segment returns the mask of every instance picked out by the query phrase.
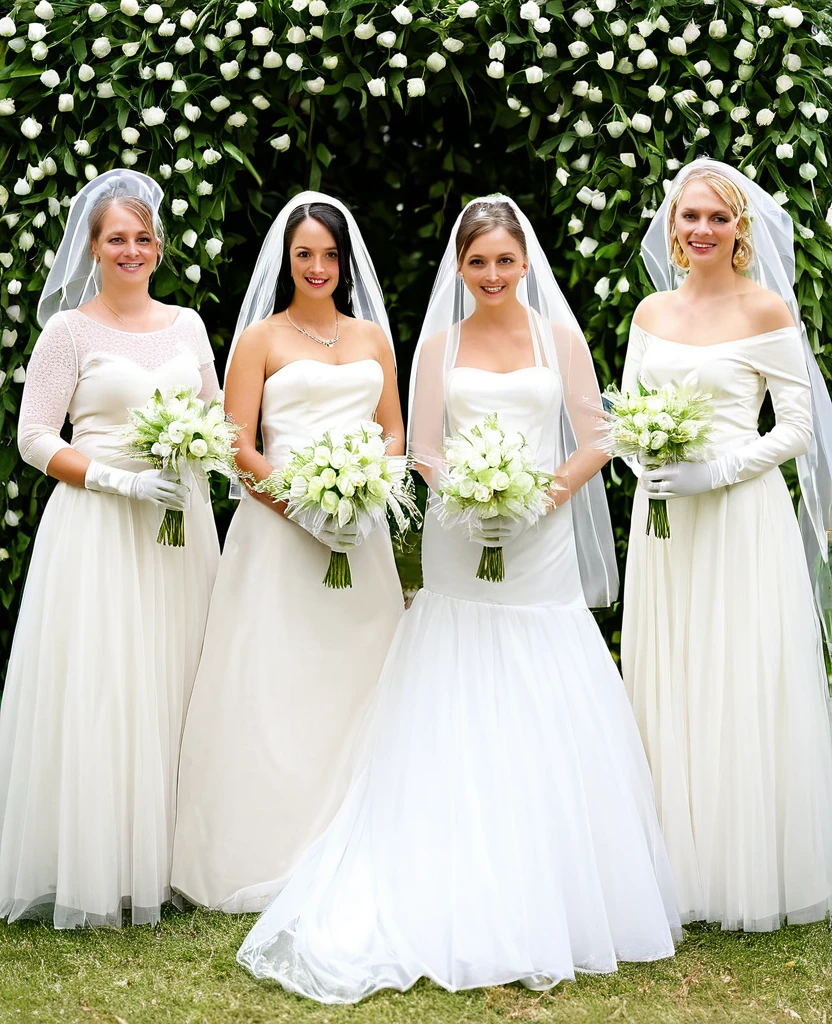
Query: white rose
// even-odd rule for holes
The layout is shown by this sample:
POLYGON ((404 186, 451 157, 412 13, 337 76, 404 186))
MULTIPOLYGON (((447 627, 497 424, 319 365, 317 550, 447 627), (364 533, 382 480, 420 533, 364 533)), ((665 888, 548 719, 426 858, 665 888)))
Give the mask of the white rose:
POLYGON ((457 15, 459 18, 468 19, 476 17, 479 7, 477 3, 472 0, 467 0, 459 6, 457 10, 457 15))
POLYGON ((42 124, 33 117, 29 116, 21 123, 21 132, 26 138, 33 139, 37 138, 41 134, 42 128, 42 124))
POLYGON ((634 129, 642 133, 646 133, 650 131, 652 126, 652 122, 650 116, 642 113, 636 113, 631 119, 631 124, 634 129))
POLYGON ((48 88, 54 88, 60 83, 61 79, 60 75, 55 71, 50 69, 43 72, 40 77, 40 80, 43 85, 48 88))
POLYGON ((149 6, 145 11, 143 16, 145 21, 149 24, 158 24, 163 19, 164 13, 162 8, 157 2, 149 6))
POLYGON ((794 82, 789 76, 784 74, 777 77, 775 84, 777 93, 781 94, 787 92, 794 86, 794 82))
POLYGON ((391 56, 389 63, 392 68, 399 69, 403 69, 407 67, 408 63, 407 58, 404 53, 399 52, 391 56))
POLYGON ((522 4, 520 10, 520 15, 521 19, 532 22, 536 21, 541 15, 540 8, 537 3, 530 1, 522 4))
POLYGON ((166 113, 161 107, 150 107, 141 110, 141 119, 146 126, 151 127, 162 124, 166 118, 166 113))
POLYGON ((222 240, 214 237, 205 242, 205 251, 212 260, 218 256, 222 249, 222 240))
POLYGON ((386 81, 380 77, 367 82, 367 88, 371 95, 375 97, 381 97, 385 95, 386 89, 386 81))
POLYGON ((134 146, 139 141, 140 135, 139 131, 132 127, 125 127, 121 133, 122 140, 130 146, 134 146))
POLYGON ((221 112, 230 106, 230 101, 224 96, 216 96, 210 102, 211 108, 216 112, 221 112))
POLYGON ((365 40, 370 39, 377 32, 372 21, 360 23, 354 30, 354 34, 358 39, 365 40))
POLYGON ((757 30, 757 34, 759 38, 764 39, 769 38, 771 34, 771 28, 766 25, 762 25, 757 30))
POLYGON ((174 169, 178 172, 183 173, 187 173, 191 171, 193 167, 193 161, 185 157, 177 159, 174 165, 174 169))
POLYGON ((15 112, 15 101, 10 98, 2 98, 0 101, 0 116, 12 116, 15 112))
POLYGON ((444 69, 447 63, 446 58, 441 53, 435 52, 429 55, 426 60, 426 68, 432 72, 436 73, 444 69))
POLYGON ((727 34, 727 23, 722 19, 717 19, 710 22, 708 30, 711 38, 716 39, 723 39, 727 34))
POLYGON ((187 201, 182 199, 174 199, 171 204, 171 208, 174 216, 183 216, 187 210, 189 205, 187 201))
POLYGON ((284 63, 281 55, 274 51, 269 51, 264 55, 263 66, 267 68, 279 68, 284 63))
POLYGON ((610 50, 598 55, 597 62, 602 69, 607 70, 612 70, 615 62, 615 56, 614 51, 610 50))
POLYGON ((78 69, 78 77, 80 81, 85 82, 92 80, 95 76, 95 71, 89 64, 81 64, 78 69))
POLYGON ((132 57, 136 55, 140 48, 140 44, 137 42, 130 42, 122 45, 121 49, 124 56, 128 57, 132 57))
POLYGON ((747 60, 754 54, 754 44, 748 40, 742 38, 737 44, 734 50, 734 56, 741 60, 747 60))
POLYGON ((400 4, 391 11, 392 16, 398 23, 404 26, 409 25, 413 19, 413 15, 405 5, 400 4))
POLYGON ((284 134, 274 139, 272 139, 270 143, 273 148, 279 152, 283 152, 289 149, 291 142, 290 136, 288 134, 284 134))
POLYGON ((584 56, 589 52, 589 48, 587 44, 581 40, 577 40, 568 45, 568 50, 573 59, 578 59, 584 56))
POLYGON ((304 82, 304 85, 307 90, 313 94, 318 94, 322 92, 325 87, 325 80, 321 77, 317 77, 314 79, 304 82))
POLYGON ((653 84, 648 89, 648 98, 654 102, 659 102, 665 97, 666 93, 665 88, 657 84, 653 84))
POLYGON ((407 93, 410 98, 418 98, 425 95, 425 84, 423 79, 419 78, 412 78, 407 80, 407 93))
POLYGON ((201 276, 201 270, 198 265, 192 264, 185 269, 185 276, 193 283, 199 283, 201 276))
POLYGON ((100 59, 106 58, 111 51, 112 47, 110 41, 105 37, 98 37, 92 44, 91 49, 93 54, 100 59))
POLYGON ((619 154, 619 158, 622 164, 630 168, 635 168, 636 164, 636 156, 631 152, 624 152, 619 154))
POLYGON ((594 21, 594 17, 589 9, 585 8, 580 8, 572 14, 572 21, 580 27, 586 28, 592 25, 594 21))
POLYGON ((650 49, 646 49, 640 53, 637 59, 637 64, 640 69, 646 70, 655 68, 658 64, 658 60, 654 52, 650 49))
POLYGON ((592 255, 597 248, 599 243, 594 239, 585 236, 581 240, 578 246, 578 250, 584 258, 592 255))
POLYGON ((78 156, 85 157, 89 155, 91 147, 88 141, 84 139, 78 139, 73 144, 74 151, 78 156))
POLYGON ((269 28, 264 26, 260 26, 253 29, 251 33, 252 40, 252 44, 256 46, 266 46, 270 44, 274 36, 274 32, 269 28))
POLYGON ((538 66, 533 65, 525 69, 525 76, 528 84, 540 84, 543 80, 544 75, 542 69, 538 66))

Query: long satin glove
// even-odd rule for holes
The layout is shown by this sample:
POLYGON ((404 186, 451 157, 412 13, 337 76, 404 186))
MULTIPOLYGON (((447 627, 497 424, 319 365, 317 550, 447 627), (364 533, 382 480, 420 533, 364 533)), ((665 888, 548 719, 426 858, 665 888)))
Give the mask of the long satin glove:
POLYGON ((529 528, 530 524, 526 519, 515 520, 504 516, 499 516, 480 521, 471 529, 471 540, 485 547, 501 547, 524 533, 529 528))
POLYGON ((366 536, 366 531, 362 530, 355 520, 339 528, 336 523, 331 522, 314 535, 319 541, 333 551, 341 553, 347 553, 353 550, 362 543, 366 536))
POLYGON ((652 499, 668 499, 691 496, 724 487, 736 482, 740 467, 740 458, 729 453, 708 462, 686 462, 674 463, 655 469, 645 470, 640 479, 640 483, 652 499))
POLYGON ((190 503, 189 488, 183 484, 166 478, 162 470, 151 469, 139 472, 134 472, 114 467, 92 460, 88 467, 85 478, 85 487, 90 490, 120 495, 131 499, 148 501, 159 506, 176 511, 187 511, 190 503))

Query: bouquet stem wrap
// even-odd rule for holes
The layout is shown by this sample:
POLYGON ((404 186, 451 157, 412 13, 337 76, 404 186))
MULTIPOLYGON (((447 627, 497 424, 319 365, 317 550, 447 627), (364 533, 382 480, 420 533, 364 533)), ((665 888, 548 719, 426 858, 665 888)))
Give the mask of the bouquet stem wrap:
POLYGON ((324 585, 333 589, 347 589, 352 587, 352 575, 348 556, 346 552, 340 552, 332 551, 328 568, 323 580, 324 585))
POLYGON ((505 578, 505 561, 502 547, 484 547, 481 555, 476 578, 490 582, 503 582, 505 578))

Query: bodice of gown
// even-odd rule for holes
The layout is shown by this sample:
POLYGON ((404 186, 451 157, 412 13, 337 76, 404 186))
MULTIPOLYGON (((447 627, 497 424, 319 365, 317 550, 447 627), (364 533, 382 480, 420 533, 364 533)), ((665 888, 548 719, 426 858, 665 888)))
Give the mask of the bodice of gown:
POLYGON ((367 359, 341 364, 331 364, 309 359, 291 361, 269 377, 264 384, 261 412, 261 428, 265 457, 272 466, 279 467, 287 462, 291 449, 305 446, 331 428, 349 429, 355 426, 362 420, 372 420, 383 388, 384 377, 381 365, 375 360, 367 359))
MULTIPOLYGON (((641 340, 644 347, 640 365, 641 377, 646 387, 655 388, 670 383, 699 389, 712 395, 713 427, 710 449, 714 456, 760 441, 758 422, 761 407, 767 388, 772 392, 780 434, 790 427, 811 430, 810 392, 798 336, 794 327, 709 346, 674 342, 649 334, 634 325, 632 342, 641 340)), ((625 389, 632 387, 625 374, 625 389)), ((786 459, 796 452, 784 453, 786 459)))
MULTIPOLYGON (((569 501, 540 519, 538 524, 504 546, 506 579, 498 584, 475 579, 482 547, 469 541, 467 527, 443 528, 432 513, 426 516, 423 550, 423 575, 426 589, 461 599, 505 605, 559 604, 584 606, 569 501)), ((446 402, 448 429, 454 432, 473 426, 490 413, 497 413, 504 429, 521 431, 535 452, 542 447, 544 428, 560 421, 559 412, 564 397, 560 375, 546 366, 534 366, 507 373, 495 373, 477 368, 456 367, 447 375, 446 402)))

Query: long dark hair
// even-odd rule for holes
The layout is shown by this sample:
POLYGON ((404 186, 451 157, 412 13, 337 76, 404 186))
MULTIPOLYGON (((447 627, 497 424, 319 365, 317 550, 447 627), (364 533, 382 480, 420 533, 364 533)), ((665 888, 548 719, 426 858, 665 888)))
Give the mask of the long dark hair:
POLYGON ((316 202, 297 207, 288 216, 284 238, 283 256, 276 286, 274 312, 281 312, 288 308, 294 295, 295 285, 292 278, 289 248, 299 225, 307 218, 315 219, 330 231, 335 241, 338 256, 339 280, 332 297, 338 312, 348 316, 354 316, 352 301, 353 282, 351 270, 352 251, 348 225, 343 213, 335 207, 325 203, 316 202))

